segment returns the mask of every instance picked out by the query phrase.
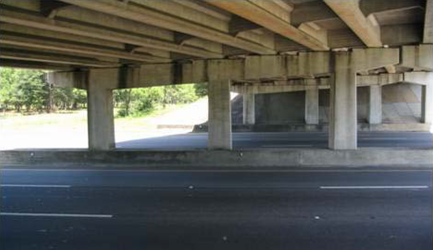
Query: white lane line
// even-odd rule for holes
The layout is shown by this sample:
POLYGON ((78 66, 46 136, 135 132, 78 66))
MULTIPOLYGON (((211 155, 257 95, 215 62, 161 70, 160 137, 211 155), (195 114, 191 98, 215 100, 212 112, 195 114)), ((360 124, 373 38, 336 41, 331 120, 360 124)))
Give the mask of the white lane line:
POLYGON ((30 184, 1 184, 0 187, 11 187, 34 188, 71 188, 71 185, 48 185, 30 184))
POLYGON ((409 140, 409 138, 377 138, 375 137, 371 138, 366 137, 362 138, 359 139, 363 140, 409 140))
POLYGON ((113 172, 152 173, 187 173, 202 172, 206 173, 219 172, 227 172, 231 173, 236 172, 268 172, 272 173, 279 172, 304 172, 308 173, 313 172, 330 172, 334 173, 339 172, 372 172, 376 173, 399 172, 433 172, 433 169, 429 168, 423 169, 391 169, 387 170, 363 169, 352 168, 348 169, 328 169, 328 167, 323 167, 320 169, 272 169, 272 168, 268 170, 264 169, 250 169, 246 170, 238 169, 211 169, 213 168, 205 169, 185 169, 181 170, 177 169, 1 169, 0 172, 24 172, 22 171, 31 172, 113 172))
POLYGON ((320 189, 425 189, 430 188, 427 186, 320 186, 320 189))
POLYGON ((114 215, 102 214, 72 214, 52 213, 22 213, 4 212, 0 212, 0 216, 11 216, 30 217, 63 217, 82 218, 112 218, 113 216, 114 215))
POLYGON ((306 148, 313 147, 313 145, 293 145, 287 144, 289 145, 263 145, 262 148, 306 148))

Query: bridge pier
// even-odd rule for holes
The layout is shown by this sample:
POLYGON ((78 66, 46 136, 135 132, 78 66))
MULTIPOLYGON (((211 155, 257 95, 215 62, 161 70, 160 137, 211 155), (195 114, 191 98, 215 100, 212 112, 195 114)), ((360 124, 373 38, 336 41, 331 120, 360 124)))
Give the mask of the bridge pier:
POLYGON ((105 87, 113 81, 117 81, 117 70, 107 69, 109 70, 101 70, 90 70, 88 73, 87 83, 88 103, 88 144, 89 150, 108 150, 116 148, 115 147, 114 114, 113 113, 113 98, 112 89, 105 87))
POLYGON ((329 140, 329 148, 337 150, 348 149, 357 149, 357 96, 356 73, 353 66, 353 58, 350 52, 337 52, 335 55, 335 70, 331 79, 330 113, 329 140))
POLYGON ((421 119, 422 117, 422 122, 428 124, 433 124, 433 73, 429 73, 430 77, 428 77, 428 82, 425 83, 427 84, 422 86, 422 114, 421 119))
POLYGON ((209 102, 208 109, 209 107, 208 118, 208 149, 232 149, 232 132, 231 109, 230 86, 231 85, 230 80, 217 80, 209 82, 208 87, 208 98, 209 102))
POLYGON ((368 116, 368 120, 370 124, 381 124, 382 122, 382 86, 378 85, 373 85, 369 86, 369 97, 368 116))
POLYGON ((243 124, 246 124, 251 125, 255 124, 255 95, 251 89, 252 88, 247 88, 243 95, 243 124))
POLYGON ((305 103, 305 121, 307 125, 315 125, 319 124, 319 89, 315 79, 309 81, 312 81, 312 85, 310 85, 306 88, 305 103))

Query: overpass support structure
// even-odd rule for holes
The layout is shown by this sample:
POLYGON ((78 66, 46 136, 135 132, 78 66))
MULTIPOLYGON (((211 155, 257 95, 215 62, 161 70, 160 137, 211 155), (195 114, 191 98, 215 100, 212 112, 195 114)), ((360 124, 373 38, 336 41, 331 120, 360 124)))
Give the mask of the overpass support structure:
POLYGON ((88 71, 88 82, 87 86, 88 100, 88 144, 90 150, 109 150, 115 148, 115 137, 113 107, 113 90, 106 86, 108 83, 118 80, 118 71, 111 69, 97 69, 88 71))
POLYGON ((305 121, 307 125, 315 125, 319 124, 319 88, 317 84, 316 83, 316 79, 309 79, 308 81, 307 79, 307 84, 305 98, 305 121))
POLYGON ((370 86, 370 123, 381 123, 381 86, 399 82, 411 82, 424 85, 424 117, 426 122, 432 122, 432 97, 433 45, 421 45, 398 48, 370 48, 341 51, 315 52, 300 52, 296 54, 282 55, 250 56, 233 59, 201 59, 179 63, 144 64, 138 67, 125 67, 109 69, 92 69, 85 71, 54 72, 49 74, 49 82, 58 86, 83 88, 89 90, 89 145, 90 149, 103 150, 114 148, 114 131, 111 95, 113 89, 148 87, 175 84, 208 82, 209 94, 209 149, 232 149, 230 91, 240 92, 245 98, 245 123, 254 123, 254 95, 261 93, 300 91, 306 91, 306 109, 305 118, 307 124, 318 124, 318 90, 323 89, 331 89, 331 108, 329 142, 329 148, 337 150, 357 149, 357 87, 370 86), (397 65, 402 68, 408 68, 416 72, 400 73, 381 73, 373 75, 360 75, 359 72, 374 72, 388 65, 397 65))
POLYGON ((373 85, 369 86, 369 92, 368 113, 368 122, 371 124, 381 124, 382 122, 382 86, 380 85, 373 85))
POLYGON ((209 109, 208 116, 208 149, 232 149, 232 132, 231 109, 230 86, 230 80, 217 80, 210 82, 208 90, 208 98, 209 102, 208 109, 209 109))
POLYGON ((254 94, 252 89, 248 88, 246 88, 244 93, 243 94, 243 124, 251 125, 255 124, 255 94, 254 94))

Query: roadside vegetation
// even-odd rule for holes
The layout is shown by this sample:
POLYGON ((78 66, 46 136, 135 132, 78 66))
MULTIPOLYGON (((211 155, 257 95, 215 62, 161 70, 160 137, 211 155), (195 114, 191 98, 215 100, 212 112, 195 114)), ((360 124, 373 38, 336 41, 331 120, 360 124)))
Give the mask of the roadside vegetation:
MULTIPOLYGON (((11 68, 0 68, 0 106, 1 116, 31 115, 49 113, 63 114, 86 109, 87 105, 87 94, 85 90, 74 89, 70 88, 54 88, 47 83, 44 76, 45 71, 39 70, 13 69, 11 68)), ((132 89, 115 90, 113 94, 116 118, 131 118, 148 116, 162 113, 166 110, 171 110, 175 107, 193 102, 207 95, 207 87, 203 84, 184 84, 159 87, 132 89)))

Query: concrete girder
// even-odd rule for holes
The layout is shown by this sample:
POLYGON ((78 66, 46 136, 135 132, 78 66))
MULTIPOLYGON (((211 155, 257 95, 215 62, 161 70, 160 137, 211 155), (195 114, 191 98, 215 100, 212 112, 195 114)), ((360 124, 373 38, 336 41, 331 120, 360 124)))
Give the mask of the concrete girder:
POLYGON ((432 77, 432 73, 428 72, 405 72, 404 75, 404 82, 421 85, 426 85, 433 80, 432 77))
MULTIPOLYGON (((244 94, 246 90, 255 94, 260 94, 279 93, 288 92, 305 91, 311 87, 316 87, 320 89, 330 89, 330 78, 318 78, 314 80, 309 79, 289 80, 285 82, 278 81, 278 84, 259 84, 261 83, 247 85, 237 84, 232 86, 232 91, 237 93, 244 94)), ((395 73, 397 74, 364 75, 366 76, 358 75, 357 78, 357 87, 379 86, 383 86, 392 84, 396 84, 404 81, 403 74, 395 73)))
POLYGON ((423 0, 394 0, 390 1, 386 0, 384 1, 370 0, 361 0, 360 3, 360 8, 361 10, 364 14, 366 16, 377 13, 392 12, 412 9, 417 8, 423 8, 424 6, 423 0))
MULTIPOLYGON (((208 0, 208 3, 235 14, 260 25, 274 32, 292 40, 310 49, 317 51, 324 51, 329 50, 327 43, 323 43, 323 39, 320 40, 308 34, 304 31, 302 31, 291 25, 289 18, 283 18, 269 7, 272 3, 272 1, 240 1, 208 0)), ((313 32, 310 28, 308 33, 313 32)))
POLYGON ((89 58, 89 59, 71 56, 59 55, 52 53, 43 53, 13 49, 5 48, 1 48, 0 58, 5 59, 9 59, 19 61, 29 61, 50 63, 68 65, 74 65, 80 67, 92 67, 99 68, 118 67, 121 66, 117 63, 96 60, 89 58))
MULTIPOLYGON (((171 30, 173 30, 201 38, 211 41, 215 41, 224 44, 243 49, 252 52, 260 54, 273 54, 276 52, 272 49, 259 44, 242 39, 236 38, 227 33, 212 29, 207 28, 201 25, 183 20, 166 14, 156 12, 143 8, 137 8, 137 6, 132 6, 128 3, 123 3, 115 0, 99 1, 61 0, 63 2, 105 13, 121 17, 127 19, 171 30)), ((153 4, 171 4, 161 1, 153 1, 153 4)))
POLYGON ((433 44, 424 44, 417 46, 403 46, 401 54, 401 61, 400 66, 417 70, 433 71, 433 44))
POLYGON ((374 17, 375 16, 370 15, 369 17, 364 16, 360 8, 359 4, 360 0, 324 0, 325 3, 343 20, 362 41, 369 47, 381 47, 382 45, 380 31, 380 27, 374 17))
POLYGON ((3 67, 21 68, 26 69, 35 69, 44 70, 65 71, 72 71, 73 69, 72 67, 65 65, 55 64, 49 63, 33 62, 23 61, 17 60, 19 61, 13 60, 4 59, 0 60, 0 66, 3 67))
POLYGON ((399 49, 391 48, 387 49, 379 48, 372 48, 368 49, 353 49, 353 55, 352 66, 357 71, 355 72, 370 70, 379 68, 391 65, 399 64, 400 60, 400 53, 399 49))
MULTIPOLYGON (((318 22, 325 21, 338 20, 338 16, 322 1, 311 1, 313 2, 308 2, 297 4, 291 14, 291 21, 292 25, 297 26, 307 22, 318 22)), ((424 8, 423 0, 395 0, 389 1, 367 0, 361 0, 359 6, 363 14, 367 17, 372 14, 379 13, 388 12, 392 12, 416 8, 424 8)))
POLYGON ((151 48, 195 56, 202 58, 219 58, 223 57, 222 54, 195 48, 194 47, 180 46, 174 43, 166 41, 129 34, 122 33, 106 29, 96 28, 80 24, 65 21, 57 20, 54 22, 50 19, 39 16, 18 12, 12 11, 8 9, 0 9, 0 22, 15 24, 32 28, 40 29, 81 36, 122 43, 131 44, 148 48, 151 48))
POLYGON ((96 48, 88 46, 83 45, 79 45, 75 43, 71 43, 41 39, 30 38, 2 33, 0 41, 0 44, 14 45, 17 46, 28 47, 38 49, 44 49, 56 51, 69 52, 74 53, 78 55, 93 56, 98 56, 118 58, 131 60, 141 62, 171 62, 171 60, 169 59, 145 55, 135 54, 125 52, 121 50, 109 49, 96 48))
MULTIPOLYGON (((333 52, 307 52, 296 55, 272 56, 252 56, 240 59, 196 60, 188 63, 170 64, 148 64, 133 68, 123 68, 119 69, 125 77, 111 87, 114 88, 125 88, 146 87, 196 82, 209 82, 215 80, 231 80, 241 82, 252 80, 270 79, 279 80, 289 78, 307 78, 328 76, 333 73, 330 67, 333 63, 331 61, 333 52), (261 70, 265 68, 269 70, 261 70)), ((357 72, 399 63, 399 49, 355 49, 351 54, 353 58, 351 67, 357 72)), ((63 74, 61 72, 52 74, 63 74)))

